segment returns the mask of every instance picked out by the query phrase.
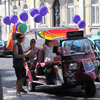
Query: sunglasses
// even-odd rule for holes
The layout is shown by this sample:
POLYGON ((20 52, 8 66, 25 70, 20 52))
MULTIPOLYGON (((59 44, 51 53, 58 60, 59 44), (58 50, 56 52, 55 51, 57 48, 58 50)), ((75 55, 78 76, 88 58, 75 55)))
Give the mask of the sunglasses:
POLYGON ((24 39, 24 37, 20 37, 19 39, 24 39))

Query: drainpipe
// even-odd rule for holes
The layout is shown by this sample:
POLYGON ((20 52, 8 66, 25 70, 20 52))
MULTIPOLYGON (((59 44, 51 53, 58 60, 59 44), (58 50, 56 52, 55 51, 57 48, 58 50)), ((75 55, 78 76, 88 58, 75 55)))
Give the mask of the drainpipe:
MULTIPOLYGON (((10 1, 6 0, 6 16, 9 16, 9 3, 8 2, 10 1)), ((9 25, 7 25, 6 38, 6 40, 8 40, 9 34, 9 25)))
MULTIPOLYGON (((7 24, 6 26, 6 30, 4 34, 6 35, 4 35, 6 39, 7 28, 7 24)), ((6 0, 5 1, 5 17, 6 15, 6 0)), ((3 37, 3 39, 4 39, 4 38, 3 37)))
MULTIPOLYGON (((79 0, 79 14, 81 18, 81 20, 82 20, 86 19, 84 17, 84 0, 79 0)), ((84 31, 86 30, 84 29, 79 29, 84 31)))
POLYGON ((84 20, 84 0, 79 0, 79 14, 81 18, 81 20, 84 20))

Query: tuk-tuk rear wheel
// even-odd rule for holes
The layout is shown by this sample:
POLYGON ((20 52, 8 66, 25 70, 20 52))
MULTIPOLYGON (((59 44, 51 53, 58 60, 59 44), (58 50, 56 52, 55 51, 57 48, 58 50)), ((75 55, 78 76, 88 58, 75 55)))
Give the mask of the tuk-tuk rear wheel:
POLYGON ((100 82, 100 68, 98 71, 98 75, 96 76, 98 76, 97 80, 100 82))
POLYGON ((30 80, 28 78, 26 81, 26 86, 29 92, 34 92, 35 90, 35 84, 30 82, 30 80))
POLYGON ((94 82, 90 80, 86 81, 86 83, 85 92, 88 97, 93 97, 94 96, 96 92, 96 88, 94 82))

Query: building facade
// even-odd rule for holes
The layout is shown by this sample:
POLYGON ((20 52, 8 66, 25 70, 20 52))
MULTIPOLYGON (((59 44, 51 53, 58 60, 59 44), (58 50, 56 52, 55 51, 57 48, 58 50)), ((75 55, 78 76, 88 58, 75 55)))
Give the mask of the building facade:
MULTIPOLYGON (((74 14, 78 14, 81 18, 82 21, 83 19, 86 23, 86 27, 83 29, 85 34, 95 34, 99 31, 100 27, 100 0, 8 0, 8 7, 6 7, 6 13, 8 10, 8 15, 10 16, 14 14, 18 15, 18 18, 20 14, 23 11, 28 13, 29 17, 27 22, 25 22, 28 27, 28 32, 31 29, 45 27, 45 28, 56 27, 62 27, 66 26, 76 28, 76 27, 78 28, 76 24, 72 21, 72 18, 74 14), (41 23, 35 23, 33 19, 30 14, 30 9, 34 8, 39 9, 41 5, 42 7, 43 5, 47 7, 48 8, 48 12, 46 16, 44 16, 41 23)), ((8 32, 9 32, 13 24, 9 25, 11 26, 7 26, 9 31, 7 32, 5 33, 9 34, 8 32)), ((20 17, 19 20, 19 22, 23 22, 20 19, 20 17)), ((3 32, 2 34, 4 34, 3 32)))

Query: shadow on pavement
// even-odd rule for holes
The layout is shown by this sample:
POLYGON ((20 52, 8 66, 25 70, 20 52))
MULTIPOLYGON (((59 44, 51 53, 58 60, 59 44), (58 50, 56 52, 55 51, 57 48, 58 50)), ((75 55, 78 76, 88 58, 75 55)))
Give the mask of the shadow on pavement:
POLYGON ((7 55, 1 56, 0 54, 0 58, 12 58, 14 56, 10 55, 7 55))
POLYGON ((42 92, 54 95, 58 97, 62 97, 61 98, 64 96, 78 97, 86 97, 85 92, 85 91, 80 89, 82 88, 78 86, 79 87, 73 88, 68 88, 64 89, 60 86, 51 87, 49 86, 46 87, 42 86, 44 87, 40 86, 42 87, 36 87, 36 90, 34 91, 38 92, 42 92))
POLYGON ((2 81, 2 86, 4 87, 11 88, 15 87, 16 81, 15 72, 14 74, 14 69, 1 69, 2 81))

